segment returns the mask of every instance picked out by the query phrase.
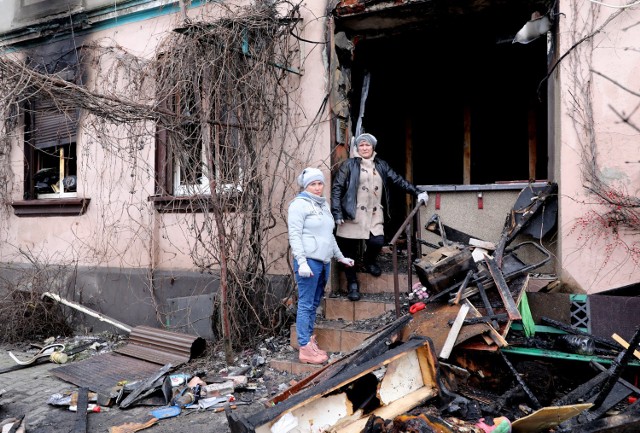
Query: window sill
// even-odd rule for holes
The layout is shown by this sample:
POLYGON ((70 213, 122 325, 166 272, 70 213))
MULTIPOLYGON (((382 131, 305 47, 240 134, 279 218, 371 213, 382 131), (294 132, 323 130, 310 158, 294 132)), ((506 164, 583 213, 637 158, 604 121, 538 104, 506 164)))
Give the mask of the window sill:
POLYGON ((479 191, 479 192, 490 191, 521 190, 528 186, 539 187, 544 187, 549 183, 545 181, 538 181, 534 182, 503 182, 491 184, 458 185, 416 185, 429 192, 456 192, 479 191))
POLYGON ((40 199, 16 201, 10 203, 14 209, 14 214, 19 217, 36 217, 59 216, 78 216, 82 215, 86 212, 91 198, 60 198, 58 199, 40 199))
POLYGON ((210 211, 212 208, 211 196, 207 195, 181 196, 167 196, 152 196, 148 198, 153 204, 156 210, 161 213, 188 213, 210 211))

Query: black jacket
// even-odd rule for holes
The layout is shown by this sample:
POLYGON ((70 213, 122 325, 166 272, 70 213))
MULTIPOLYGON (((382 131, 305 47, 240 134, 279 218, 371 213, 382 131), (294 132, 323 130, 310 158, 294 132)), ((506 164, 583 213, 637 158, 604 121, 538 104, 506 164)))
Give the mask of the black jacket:
MULTIPOLYGON (((355 219, 356 209, 357 204, 356 199, 360 173, 361 157, 356 157, 345 160, 340 167, 334 178, 331 193, 331 210, 335 220, 351 220, 355 219)), ((416 196, 421 192, 412 184, 407 181, 393 170, 386 161, 380 159, 376 157, 374 159, 375 168, 382 178, 383 188, 383 205, 387 211, 387 215, 389 215, 389 195, 388 186, 389 182, 416 196)))

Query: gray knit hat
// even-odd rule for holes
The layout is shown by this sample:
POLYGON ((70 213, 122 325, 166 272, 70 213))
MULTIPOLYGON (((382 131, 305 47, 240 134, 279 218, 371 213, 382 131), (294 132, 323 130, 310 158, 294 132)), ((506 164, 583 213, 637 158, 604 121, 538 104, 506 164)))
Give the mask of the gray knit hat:
POLYGON ((311 167, 306 167, 298 177, 298 184, 305 190, 310 183, 315 181, 319 181, 325 184, 324 174, 319 169, 311 167))
POLYGON ((357 147, 359 142, 363 140, 368 142, 375 150, 375 148, 377 144, 377 140, 372 134, 364 133, 362 134, 361 134, 357 137, 355 142, 357 147))

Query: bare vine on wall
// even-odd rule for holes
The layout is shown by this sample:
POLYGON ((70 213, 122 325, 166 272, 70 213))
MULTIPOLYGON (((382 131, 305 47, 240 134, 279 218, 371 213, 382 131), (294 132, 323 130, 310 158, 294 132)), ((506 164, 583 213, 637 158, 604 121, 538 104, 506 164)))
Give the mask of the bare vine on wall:
MULTIPOLYGON (((92 41, 77 47, 83 79, 71 82, 54 73, 38 70, 18 57, 7 55, 0 58, 0 113, 4 119, 0 154, 5 155, 19 136, 18 127, 27 101, 37 96, 51 98, 59 108, 78 107, 83 110, 82 130, 86 142, 100 146, 105 154, 119 161, 122 179, 131 173, 129 181, 131 196, 128 206, 140 215, 140 231, 134 235, 145 241, 153 257, 153 229, 145 214, 152 214, 159 202, 164 212, 179 211, 170 214, 183 233, 183 239, 172 239, 162 217, 159 232, 175 248, 187 243, 194 267, 219 281, 220 289, 216 304, 219 314, 215 326, 225 342, 227 358, 235 348, 251 344, 262 333, 275 332, 284 325, 279 299, 274 299, 267 276, 274 263, 287 252, 272 250, 273 239, 284 233, 274 233, 274 227, 282 226, 296 171, 307 162, 287 150, 286 139, 306 140, 308 136, 297 137, 292 130, 292 116, 299 105, 296 69, 299 58, 294 29, 298 24, 298 7, 287 1, 275 1, 264 4, 234 8, 220 4, 216 18, 203 16, 182 22, 160 42, 153 58, 143 58, 132 54, 112 41, 92 41), (155 181, 155 191, 145 194, 138 192, 150 178, 155 181), (155 138, 155 162, 149 159, 149 146, 155 138)), ((114 253, 115 242, 105 242, 110 248, 93 252, 97 262, 114 253)), ((153 293, 153 267, 159 265, 152 262, 148 285, 153 293)), ((308 125, 306 135, 315 133, 316 126, 308 125)), ((109 221, 102 221, 104 232, 109 234, 109 221)), ((5 167, 0 176, 11 177, 5 167)), ((95 248, 89 243, 83 243, 87 249, 95 248)), ((158 311, 159 321, 165 312, 158 311)))
MULTIPOLYGON (((615 249, 621 248, 636 267, 640 266, 640 198, 631 194, 624 185, 605 181, 598 160, 598 148, 599 140, 596 121, 593 108, 593 83, 595 78, 601 78, 611 82, 632 96, 639 99, 631 113, 624 113, 609 103, 609 107, 624 124, 639 133, 638 125, 634 123, 631 116, 640 107, 640 94, 632 91, 616 80, 593 69, 594 36, 602 32, 624 12, 624 8, 616 10, 597 24, 603 9, 592 2, 587 21, 580 26, 576 23, 571 27, 590 29, 585 36, 578 37, 569 50, 557 61, 552 70, 566 57, 568 61, 573 80, 571 92, 572 99, 569 113, 574 122, 577 136, 581 142, 583 186, 592 199, 588 204, 590 208, 572 227, 571 232, 579 231, 579 241, 585 243, 596 240, 604 241, 605 258, 601 264, 600 270, 605 269, 615 249)), ((579 3, 574 2, 572 16, 580 18, 579 3)))

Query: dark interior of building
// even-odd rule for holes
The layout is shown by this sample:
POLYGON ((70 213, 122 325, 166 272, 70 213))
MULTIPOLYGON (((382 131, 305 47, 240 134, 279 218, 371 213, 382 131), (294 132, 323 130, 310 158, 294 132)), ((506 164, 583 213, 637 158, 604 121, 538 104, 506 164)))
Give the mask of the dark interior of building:
MULTIPOLYGON (((361 104, 364 77, 369 74, 369 87, 362 118, 362 130, 378 137, 377 153, 398 172, 418 185, 476 185, 547 178, 547 109, 546 74, 553 52, 547 53, 548 42, 545 34, 528 44, 512 43, 514 36, 536 10, 544 14, 548 7, 542 4, 483 2, 469 2, 462 8, 441 10, 432 6, 403 11, 394 8, 337 20, 337 31, 343 30, 356 43, 352 59, 341 58, 341 64, 350 63, 352 86, 350 98, 354 134, 361 104)), ((404 203, 403 193, 395 192, 394 203, 404 203)), ((394 212, 405 213, 404 206, 394 206, 394 212)))

